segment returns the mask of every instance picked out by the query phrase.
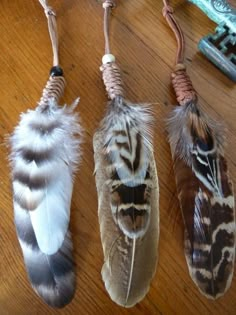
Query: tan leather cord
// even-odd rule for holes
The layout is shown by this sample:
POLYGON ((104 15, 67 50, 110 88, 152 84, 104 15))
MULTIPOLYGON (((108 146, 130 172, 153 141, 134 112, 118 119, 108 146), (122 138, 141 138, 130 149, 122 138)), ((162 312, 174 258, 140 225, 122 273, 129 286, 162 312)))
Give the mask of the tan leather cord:
MULTIPOLYGON (((118 96, 122 96, 124 95, 123 84, 119 67, 118 66, 115 62, 109 62, 104 64, 99 68, 102 72, 103 81, 107 92, 110 99, 113 99, 118 96)), ((111 54, 110 48, 109 31, 109 23, 111 11, 111 9, 115 7, 115 1, 113 0, 106 0, 103 2, 104 14, 104 27, 105 49, 105 54, 111 54)))
POLYGON ((169 5, 168 0, 163 0, 164 6, 163 11, 163 15, 166 19, 170 27, 175 35, 177 41, 178 47, 177 49, 176 64, 182 64, 184 61, 184 56, 185 42, 183 33, 179 25, 175 19, 173 15, 174 9, 169 5))
POLYGON ((103 2, 104 14, 104 29, 105 47, 105 54, 110 54, 110 50, 109 33, 109 23, 111 10, 114 6, 115 8, 115 1, 113 0, 107 0, 103 2))
POLYGON ((43 109, 48 106, 49 100, 54 99, 57 103, 59 99, 63 94, 66 82, 63 76, 63 73, 59 66, 59 62, 58 41, 58 36, 56 19, 56 15, 52 8, 48 4, 48 0, 39 0, 39 1, 43 8, 48 21, 48 28, 52 45, 53 57, 53 69, 55 73, 51 75, 44 89, 40 100, 37 104, 43 109), (54 74, 58 71, 61 71, 56 74, 54 74))
POLYGON ((53 55, 53 66, 58 66, 59 64, 58 42, 57 26, 56 21, 56 15, 52 8, 48 5, 48 1, 46 0, 39 0, 40 3, 44 9, 48 22, 48 27, 52 45, 53 55))
POLYGON ((177 49, 176 60, 175 70, 172 72, 171 76, 172 84, 176 94, 177 100, 180 105, 184 105, 191 102, 195 102, 197 100, 197 96, 195 91, 192 85, 191 79, 189 77, 186 72, 186 68, 184 64, 184 58, 185 42, 183 33, 181 28, 176 20, 173 15, 174 10, 170 5, 168 0, 163 0, 164 6, 163 11, 163 15, 166 19, 176 38, 178 47, 177 49))

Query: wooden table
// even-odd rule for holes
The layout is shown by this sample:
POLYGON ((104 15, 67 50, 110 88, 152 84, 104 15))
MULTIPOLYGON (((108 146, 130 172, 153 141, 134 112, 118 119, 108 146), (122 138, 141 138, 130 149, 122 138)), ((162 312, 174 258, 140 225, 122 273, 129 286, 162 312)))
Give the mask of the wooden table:
MULTIPOLYGON (((12 132, 18 121, 20 113, 35 107, 48 76, 51 65, 51 47, 44 13, 37 1, 2 0, 0 4, 0 78, 1 82, 0 105, 0 269, 0 315, 69 314, 93 315, 142 314, 236 314, 236 278, 234 277, 231 288, 225 296, 216 301, 210 301, 201 295, 189 276, 183 252, 183 225, 178 204, 170 151, 165 132, 165 119, 175 103, 175 99, 170 83, 170 72, 174 63, 176 44, 173 36, 162 16, 162 1, 152 0, 119 1, 112 20, 112 48, 122 69, 127 97, 133 101, 154 103, 156 108, 155 153, 158 169, 160 185, 160 221, 161 225, 159 251, 159 265, 149 293, 142 303, 131 309, 123 309, 114 304, 108 297, 101 279, 100 272, 103 260, 97 215, 97 198, 93 173, 94 167, 92 141, 93 135, 103 115, 107 98, 105 94, 99 71, 104 42, 102 34, 102 19, 103 13, 100 3, 94 0, 83 0, 49 1, 57 11, 60 37, 60 56, 67 82, 64 101, 70 103, 80 95, 81 101, 78 109, 85 132, 83 148, 83 159, 75 183, 71 212, 71 229, 73 233, 77 271, 77 289, 75 298, 70 305, 61 311, 54 310, 43 304, 33 291, 28 281, 14 227, 10 175, 7 157, 8 151, 4 142, 6 136, 12 132)), ((197 44, 200 38, 214 29, 215 25, 195 7, 185 1, 173 0, 176 16, 181 23, 186 36, 186 60, 188 71, 199 94, 199 102, 208 113, 220 121, 224 120, 228 128, 226 155, 234 184, 236 180, 236 90, 235 86, 202 55, 197 50, 197 44)))

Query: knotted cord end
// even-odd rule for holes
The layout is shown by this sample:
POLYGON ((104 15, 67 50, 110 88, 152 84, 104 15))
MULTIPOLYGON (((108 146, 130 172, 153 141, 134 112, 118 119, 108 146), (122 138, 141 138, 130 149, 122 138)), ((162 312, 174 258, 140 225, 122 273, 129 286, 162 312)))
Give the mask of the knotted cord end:
POLYGON ((56 15, 55 11, 52 11, 54 10, 50 7, 47 7, 45 10, 44 8, 45 14, 47 17, 52 16, 56 17, 56 15))
POLYGON ((174 9, 169 5, 165 5, 162 10, 162 13, 165 18, 166 18, 166 16, 174 13, 174 9))
POLYGON ((52 8, 52 7, 49 6, 47 1, 45 0, 39 0, 39 1, 43 8, 46 16, 48 17, 51 16, 56 16, 56 14, 52 8))
POLYGON ((52 75, 52 73, 43 91, 42 96, 39 102, 38 101, 38 105, 44 108, 48 106, 49 99, 53 99, 57 102, 62 95, 63 95, 65 86, 66 85, 65 78, 62 76, 52 75))
POLYGON ((186 69, 185 65, 180 63, 176 65, 174 72, 172 72, 171 77, 173 87, 175 91, 177 100, 180 105, 185 105, 188 103, 196 102, 197 100, 197 96, 196 92, 193 87, 192 83, 187 73, 186 74, 186 69))
POLYGON ((122 96, 124 95, 123 84, 119 67, 118 66, 115 62, 109 62, 111 63, 106 63, 101 66, 100 69, 102 73, 103 79, 104 84, 106 88, 106 90, 110 99, 113 99, 118 96, 122 96))
POLYGON ((103 7, 104 9, 109 8, 114 8, 116 5, 115 0, 105 0, 103 3, 103 7))

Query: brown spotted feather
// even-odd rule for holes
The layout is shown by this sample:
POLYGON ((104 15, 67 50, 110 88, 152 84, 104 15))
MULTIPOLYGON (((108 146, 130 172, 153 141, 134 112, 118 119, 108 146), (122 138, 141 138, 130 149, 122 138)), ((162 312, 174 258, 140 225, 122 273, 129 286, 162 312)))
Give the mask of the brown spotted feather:
POLYGON ((231 283, 234 269, 235 251, 235 221, 234 200, 232 184, 229 178, 226 161, 223 155, 223 141, 222 132, 217 123, 211 120, 202 113, 196 104, 189 104, 175 109, 168 123, 169 136, 174 162, 174 168, 178 194, 185 226, 185 254, 190 274, 200 291, 209 298, 217 298, 223 295, 228 289, 231 283))

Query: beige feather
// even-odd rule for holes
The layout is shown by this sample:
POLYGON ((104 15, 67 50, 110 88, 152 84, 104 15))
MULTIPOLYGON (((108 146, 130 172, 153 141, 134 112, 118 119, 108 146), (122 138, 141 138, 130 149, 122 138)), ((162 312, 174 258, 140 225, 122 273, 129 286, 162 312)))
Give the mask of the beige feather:
MULTIPOLYGON (((112 130, 109 130, 109 120, 112 128, 115 126, 111 121, 111 116, 116 121, 123 118, 122 114, 119 110, 116 102, 116 111, 112 110, 112 105, 110 105, 111 110, 102 122, 102 127, 94 134, 94 151, 96 182, 98 197, 98 211, 102 244, 104 255, 104 264, 102 270, 102 277, 106 288, 112 300, 118 304, 125 307, 131 307, 143 299, 149 289, 150 283, 155 273, 157 261, 157 251, 159 236, 159 191, 158 180, 154 157, 152 150, 152 146, 147 146, 145 149, 149 151, 147 154, 149 160, 150 176, 149 180, 151 189, 150 194, 150 209, 147 229, 143 228, 143 234, 129 237, 122 229, 114 217, 114 212, 112 212, 111 173, 107 170, 111 169, 111 164, 107 155, 104 145, 107 134, 112 130)), ((141 116, 138 112, 138 106, 133 106, 137 112, 137 118, 141 116)), ((131 117, 125 108, 126 116, 131 117)), ((149 124, 144 124, 143 129, 149 124)), ((128 105, 123 104, 124 108, 128 105)), ((134 123, 135 119, 130 121, 134 123)), ((119 213, 117 209, 117 217, 119 213)))

